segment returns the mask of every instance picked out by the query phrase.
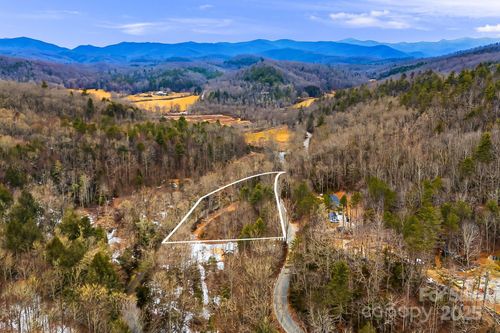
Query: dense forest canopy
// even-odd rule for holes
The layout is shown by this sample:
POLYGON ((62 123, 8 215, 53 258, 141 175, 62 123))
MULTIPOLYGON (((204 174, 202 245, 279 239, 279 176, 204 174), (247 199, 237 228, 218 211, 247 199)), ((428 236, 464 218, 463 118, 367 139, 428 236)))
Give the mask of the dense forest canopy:
POLYGON ((106 101, 95 101, 90 97, 62 90, 53 90, 27 85, 1 83, 0 106, 3 110, 0 178, 3 183, 14 188, 21 188, 32 182, 45 184, 50 183, 58 189, 60 195, 67 197, 84 206, 126 193, 143 185, 158 185, 172 178, 197 176, 234 157, 245 153, 245 144, 241 136, 231 129, 217 124, 201 123, 190 124, 185 120, 152 122, 146 119, 144 113, 129 105, 106 101))
MULTIPOLYGON (((436 255, 449 265, 469 269, 482 252, 495 252, 499 243, 500 133, 499 129, 500 95, 500 65, 481 64, 475 68, 444 76, 430 71, 418 74, 404 75, 395 80, 388 80, 373 87, 364 86, 338 91, 334 98, 323 100, 310 115, 307 128, 314 134, 307 154, 300 152, 291 156, 291 170, 296 178, 308 178, 312 187, 318 194, 347 189, 354 193, 350 205, 343 208, 356 212, 362 206, 361 215, 352 212, 356 225, 352 235, 359 249, 373 253, 367 258, 352 250, 339 250, 329 244, 328 238, 319 236, 326 228, 314 212, 321 204, 309 205, 308 213, 315 216, 297 245, 291 301, 312 331, 330 331, 353 326, 368 332, 402 326, 425 330, 429 323, 407 322, 408 318, 387 318, 383 321, 360 318, 358 309, 368 306, 375 307, 399 298, 404 302, 413 302, 426 278, 425 268, 433 265, 436 255)), ((307 194, 297 198, 299 203, 307 199, 307 194)), ((466 322, 460 322, 461 328, 469 327, 466 322)), ((443 328, 448 327, 446 322, 441 322, 443 328)))

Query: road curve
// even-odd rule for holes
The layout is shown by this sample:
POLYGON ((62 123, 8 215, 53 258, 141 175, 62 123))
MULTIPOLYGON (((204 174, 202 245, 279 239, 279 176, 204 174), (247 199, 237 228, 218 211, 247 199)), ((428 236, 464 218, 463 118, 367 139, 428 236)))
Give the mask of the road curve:
POLYGON ((290 312, 288 302, 288 294, 291 274, 288 267, 285 265, 282 269, 278 277, 277 281, 275 285, 273 296, 273 306, 275 314, 281 326, 286 333, 305 333, 302 329, 294 320, 290 312))
MULTIPOLYGON (((296 323, 291 314, 288 300, 290 280, 291 278, 291 274, 285 259, 285 263, 281 270, 274 287, 273 298, 273 307, 275 315, 283 330, 287 333, 304 333, 304 330, 296 323)), ((288 236, 287 237, 287 241, 290 246, 295 238, 295 230, 293 226, 286 223, 288 236)), ((284 211, 283 217, 287 220, 287 215, 283 205, 278 206, 284 211)))

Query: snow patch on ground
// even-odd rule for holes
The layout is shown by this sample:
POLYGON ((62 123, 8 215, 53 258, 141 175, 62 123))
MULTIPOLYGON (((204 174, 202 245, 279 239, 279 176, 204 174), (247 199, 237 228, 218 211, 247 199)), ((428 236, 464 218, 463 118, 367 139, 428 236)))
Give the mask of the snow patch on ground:
POLYGON ((303 143, 305 150, 308 151, 309 149, 310 141, 313 135, 311 134, 313 133, 307 132, 306 133, 306 137, 303 143))
MULTIPOLYGON (((203 299, 203 309, 201 315, 207 320, 210 318, 211 314, 208 308, 210 301, 209 290, 206 281, 206 271, 203 265, 213 260, 216 262, 217 269, 222 270, 224 269, 223 255, 230 253, 234 253, 237 249, 237 243, 233 242, 229 242, 225 243, 214 244, 202 243, 195 243, 191 245, 191 260, 197 264, 200 275, 200 280, 203 299)), ((220 304, 220 297, 214 296, 213 302, 218 305, 220 304)))
POLYGON ((115 244, 119 244, 121 242, 121 238, 115 236, 117 230, 116 229, 112 229, 111 231, 107 233, 107 238, 109 246, 110 245, 115 244))
POLYGON ((465 280, 465 287, 464 293, 467 298, 471 300, 482 300, 484 299, 488 302, 492 304, 498 304, 500 301, 500 278, 490 276, 487 281, 487 277, 483 275, 479 278, 469 278, 465 280))
MULTIPOLYGON (((210 258, 214 258, 217 264, 222 263, 223 265, 223 255, 230 253, 234 253, 237 249, 237 243, 233 242, 229 242, 225 243, 212 244, 204 243, 196 243, 191 245, 191 257, 195 263, 209 263, 210 258)), ((222 269, 225 266, 221 265, 222 269)))
POLYGON ((281 164, 285 163, 285 157, 287 153, 287 152, 280 151, 278 154, 278 156, 280 163, 283 163, 281 164))
POLYGON ((95 219, 94 216, 93 216, 89 214, 88 213, 87 217, 89 220, 91 225, 93 225, 95 223, 95 219))
POLYGON ((41 311, 41 300, 39 296, 35 296, 29 304, 24 304, 24 306, 15 305, 10 308, 10 314, 16 314, 12 317, 12 321, 0 321, 0 332, 10 332, 10 331, 22 333, 39 332, 47 332, 68 333, 72 330, 68 327, 60 326, 52 326, 50 323, 49 317, 41 311))
POLYGON ((119 264, 118 258, 119 258, 121 254, 119 250, 115 250, 112 255, 112 261, 117 264, 119 264))
POLYGON ((192 313, 188 312, 185 317, 182 330, 182 333, 190 333, 192 332, 189 326, 189 324, 192 320, 194 316, 192 313))
POLYGON ((206 272, 204 267, 200 264, 198 264, 198 269, 199 269, 201 285, 202 289, 203 299, 203 306, 202 315, 207 321, 210 317, 210 313, 206 306, 209 304, 209 298, 208 287, 206 283, 206 272))

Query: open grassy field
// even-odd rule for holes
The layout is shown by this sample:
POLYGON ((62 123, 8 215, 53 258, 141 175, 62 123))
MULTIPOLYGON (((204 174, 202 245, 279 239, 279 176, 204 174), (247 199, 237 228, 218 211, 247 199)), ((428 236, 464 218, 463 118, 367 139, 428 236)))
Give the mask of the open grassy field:
POLYGON ((110 99, 112 98, 112 94, 109 92, 102 89, 69 89, 71 92, 76 93, 82 93, 86 92, 89 95, 95 98, 100 100, 104 98, 105 99, 110 99))
POLYGON ((282 126, 268 129, 262 131, 245 133, 245 139, 247 143, 256 146, 264 145, 273 142, 277 143, 280 147, 284 147, 291 141, 292 137, 292 133, 287 126, 282 126))
POLYGON ((126 98, 140 108, 150 111, 157 112, 183 112, 187 110, 189 106, 195 103, 200 97, 195 95, 191 95, 188 93, 172 93, 167 96, 160 96, 148 94, 129 95, 126 98))
MULTIPOLYGON (((199 99, 199 96, 193 95, 189 93, 178 93, 172 92, 165 96, 161 96, 150 93, 143 93, 132 95, 116 95, 114 96, 124 98, 138 107, 153 112, 184 112, 193 104, 199 99)), ((84 91, 89 95, 97 99, 112 99, 112 93, 101 89, 68 89, 74 93, 83 93, 84 91)))
POLYGON ((293 108, 297 108, 296 109, 309 107, 311 105, 315 102, 317 98, 308 98, 304 100, 293 105, 293 108))
MULTIPOLYGON (((318 98, 311 98, 313 97, 305 99, 304 100, 297 103, 292 106, 292 107, 297 109, 302 108, 306 108, 312 105, 318 98)), ((324 97, 330 98, 335 96, 335 91, 334 91, 324 94, 324 97)))
POLYGON ((171 92, 167 94, 169 95, 157 95, 153 93, 149 92, 145 92, 147 93, 140 93, 132 95, 127 95, 126 98, 131 101, 134 102, 148 101, 157 100, 168 100, 191 96, 191 94, 189 93, 182 92, 176 93, 178 92, 171 92))
POLYGON ((246 120, 242 120, 239 118, 234 118, 230 116, 217 114, 213 115, 181 115, 175 114, 177 115, 171 114, 173 115, 165 115, 165 118, 169 119, 178 120, 182 116, 189 122, 201 122, 205 121, 213 123, 219 121, 222 125, 231 126, 240 125, 244 126, 250 124, 250 122, 246 120))

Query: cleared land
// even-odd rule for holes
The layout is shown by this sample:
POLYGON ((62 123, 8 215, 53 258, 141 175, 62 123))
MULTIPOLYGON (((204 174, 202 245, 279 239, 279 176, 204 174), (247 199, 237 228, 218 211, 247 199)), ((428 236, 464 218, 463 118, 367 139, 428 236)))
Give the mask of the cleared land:
POLYGON ((205 238, 212 239, 216 239, 218 235, 206 235, 206 231, 211 223, 215 221, 216 222, 220 219, 223 214, 235 212, 237 208, 237 202, 233 202, 228 206, 218 210, 210 215, 210 216, 202 221, 196 228, 193 232, 193 235, 195 235, 196 239, 201 239, 205 238))
POLYGON ((158 100, 168 100, 177 99, 190 96, 192 95, 189 93, 181 93, 171 92, 165 95, 158 95, 151 92, 147 93, 141 93, 132 95, 128 95, 126 96, 130 101, 135 102, 147 101, 158 100))
POLYGON ((181 117, 183 117, 189 122, 201 122, 206 121, 212 123, 219 121, 223 125, 229 126, 242 125, 242 126, 252 124, 248 121, 224 115, 192 115, 170 114, 163 116, 167 119, 177 120, 181 117))
POLYGON ((308 98, 304 100, 293 105, 293 108, 299 109, 300 108, 304 108, 308 107, 314 103, 317 99, 318 98, 308 98))
POLYGON ((85 93, 94 97, 100 100, 105 99, 111 99, 112 97, 112 93, 101 89, 68 89, 72 92, 81 93, 85 93))
MULTIPOLYGON (((316 101, 319 99, 317 98, 309 97, 311 98, 307 98, 293 105, 292 107, 298 109, 302 108, 306 108, 310 106, 316 101)), ((333 91, 325 94, 324 97, 330 98, 335 96, 335 92, 333 91)))
MULTIPOLYGON (((158 95, 151 93, 143 93, 132 95, 123 95, 117 94, 113 97, 118 97, 123 98, 140 108, 154 112, 184 112, 199 99, 199 96, 188 93, 177 93, 173 92, 166 95, 158 95)), ((97 99, 112 99, 114 94, 110 92, 100 89, 68 89, 74 93, 85 93, 97 99)))
POLYGON ((245 133, 245 141, 249 144, 256 146, 260 146, 268 144, 273 142, 278 144, 282 148, 286 147, 288 143, 292 140, 293 134, 287 126, 281 126, 277 127, 268 129, 262 131, 245 133))
MULTIPOLYGON (((441 267, 441 263, 438 261, 436 267, 427 270, 427 276, 436 282, 442 285, 449 285, 458 293, 463 296, 465 302, 473 303, 480 306, 483 302, 498 314, 500 314, 500 266, 499 262, 494 260, 486 253, 482 253, 480 257, 476 262, 477 266, 469 270, 465 271, 457 269, 449 269, 441 267)), ((498 256, 500 250, 492 255, 498 256)))
POLYGON ((150 111, 157 112, 173 112, 171 111, 184 112, 200 98, 196 95, 191 95, 187 93, 172 93, 166 96, 162 96, 147 94, 130 95, 126 97, 127 99, 140 108, 150 111))

